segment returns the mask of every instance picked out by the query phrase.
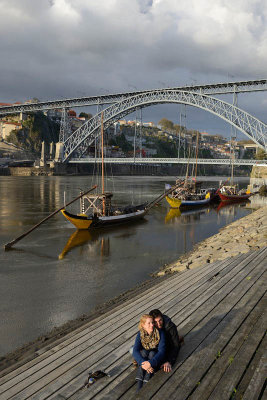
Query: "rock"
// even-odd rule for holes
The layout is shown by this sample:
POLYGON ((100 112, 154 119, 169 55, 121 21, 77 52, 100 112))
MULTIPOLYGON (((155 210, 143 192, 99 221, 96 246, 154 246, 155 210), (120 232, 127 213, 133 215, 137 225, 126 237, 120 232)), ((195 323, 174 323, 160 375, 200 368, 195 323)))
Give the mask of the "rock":
POLYGON ((171 268, 171 272, 180 272, 187 269, 187 268, 185 264, 181 265, 178 265, 171 268))

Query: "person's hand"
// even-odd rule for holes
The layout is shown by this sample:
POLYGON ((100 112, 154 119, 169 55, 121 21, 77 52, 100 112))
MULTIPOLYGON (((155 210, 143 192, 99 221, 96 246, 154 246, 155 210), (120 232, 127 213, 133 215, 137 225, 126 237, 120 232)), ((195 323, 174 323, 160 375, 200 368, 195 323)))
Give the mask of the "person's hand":
POLYGON ((153 372, 154 374, 154 370, 151 366, 147 371, 147 372, 152 374, 153 372))
POLYGON ((141 365, 143 369, 149 372, 148 370, 151 368, 152 368, 150 362, 148 361, 144 361, 141 365))
POLYGON ((161 367, 164 371, 165 372, 167 373, 172 371, 172 368, 170 363, 169 362, 165 362, 162 366, 161 364, 161 367))

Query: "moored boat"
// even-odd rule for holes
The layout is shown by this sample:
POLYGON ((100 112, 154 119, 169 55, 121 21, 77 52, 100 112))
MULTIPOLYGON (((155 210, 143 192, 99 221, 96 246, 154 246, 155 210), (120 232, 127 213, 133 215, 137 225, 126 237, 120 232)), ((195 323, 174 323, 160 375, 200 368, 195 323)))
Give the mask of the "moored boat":
POLYGON ((251 195, 252 194, 244 194, 246 195, 238 194, 228 194, 222 193, 219 189, 218 193, 219 197, 220 197, 221 201, 226 202, 238 202, 248 200, 251 195))
MULTIPOLYGON (((166 200, 171 207, 172 208, 189 208, 200 207, 209 204, 211 199, 211 195, 209 189, 202 189, 196 192, 195 184, 191 185, 185 182, 184 186, 181 187, 176 190, 170 195, 166 196, 166 200)), ((166 184, 164 188, 169 188, 166 184)))
POLYGON ((147 203, 137 206, 130 206, 122 208, 116 208, 111 212, 107 216, 102 213, 97 213, 97 211, 91 215, 87 215, 83 213, 77 215, 69 213, 66 209, 61 211, 65 218, 71 222, 78 230, 85 229, 96 228, 98 227, 117 224, 121 223, 125 223, 130 221, 137 220, 144 217, 146 213, 146 207, 147 203))
POLYGON ((224 185, 219 188, 217 192, 222 202, 238 202, 248 200, 251 195, 253 195, 249 192, 239 191, 238 192, 237 185, 224 185))

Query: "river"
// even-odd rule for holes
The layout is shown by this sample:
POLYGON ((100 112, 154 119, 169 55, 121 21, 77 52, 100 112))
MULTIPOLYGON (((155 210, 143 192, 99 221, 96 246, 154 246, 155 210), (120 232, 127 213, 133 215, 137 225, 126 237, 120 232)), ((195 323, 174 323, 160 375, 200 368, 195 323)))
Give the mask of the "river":
MULTIPOLYGON (((132 224, 77 234, 71 224, 59 213, 14 246, 13 250, 4 252, 3 245, 20 235, 63 204, 65 191, 66 202, 77 196, 80 188, 84 190, 91 186, 91 177, 7 177, 0 177, 0 213, 1 219, 0 242, 1 246, 0 259, 0 356, 5 354, 49 331, 54 327, 92 311, 95 307, 129 289, 149 278, 150 274, 165 264, 170 263, 189 250, 198 242, 218 232, 220 228, 251 212, 243 204, 233 205, 217 210, 211 207, 180 214, 179 212, 169 213, 169 208, 165 200, 159 205, 151 210, 144 220, 132 224)), ((119 204, 140 203, 150 201, 163 192, 165 183, 174 183, 174 177, 125 177, 115 177, 110 186, 110 190, 114 191, 114 202, 119 204)), ((206 187, 218 187, 218 179, 204 177, 206 187)), ((246 186, 249 178, 239 178, 241 188, 246 186)), ((71 206, 70 211, 78 211, 76 204, 71 206)))

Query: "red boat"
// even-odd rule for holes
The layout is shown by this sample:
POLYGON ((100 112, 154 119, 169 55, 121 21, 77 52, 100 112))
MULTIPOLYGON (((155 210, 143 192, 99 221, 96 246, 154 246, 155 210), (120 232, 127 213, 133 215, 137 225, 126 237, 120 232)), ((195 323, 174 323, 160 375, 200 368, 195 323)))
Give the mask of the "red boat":
POLYGON ((223 194, 219 191, 218 193, 221 200, 221 201, 226 202, 236 202, 249 199, 249 197, 252 195, 250 194, 241 195, 239 194, 233 195, 223 194))
POLYGON ((217 192, 222 202, 236 202, 248 200, 251 195, 251 193, 238 193, 236 189, 236 186, 222 186, 217 192))

